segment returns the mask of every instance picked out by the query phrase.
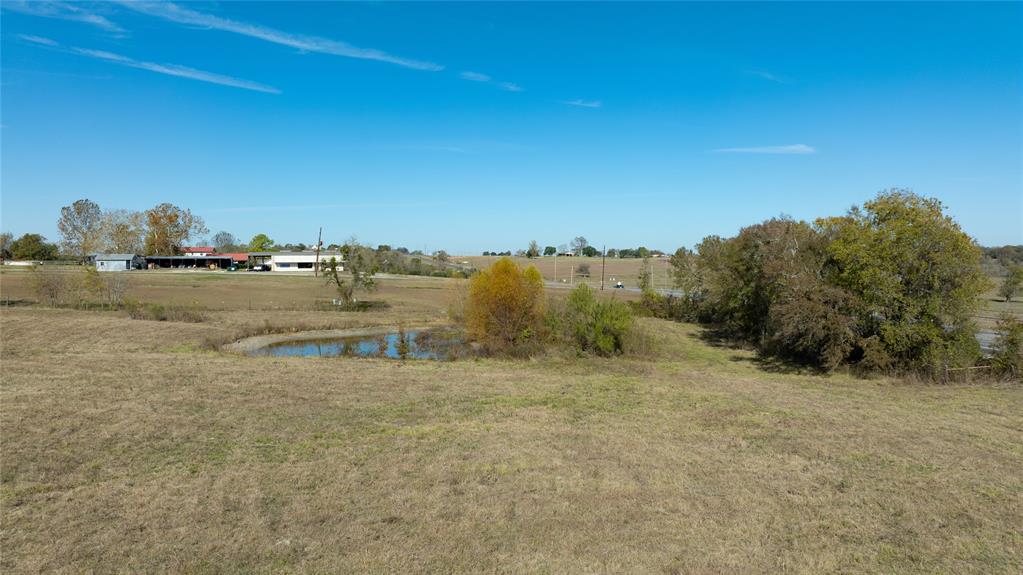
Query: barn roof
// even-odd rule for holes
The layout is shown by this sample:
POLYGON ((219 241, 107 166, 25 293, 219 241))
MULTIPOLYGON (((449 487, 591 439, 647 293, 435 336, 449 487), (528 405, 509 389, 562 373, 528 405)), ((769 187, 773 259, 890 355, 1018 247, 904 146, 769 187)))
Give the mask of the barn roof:
POLYGON ((102 260, 107 261, 114 260, 118 261, 127 260, 131 260, 139 256, 136 254, 95 254, 94 257, 95 260, 102 260))

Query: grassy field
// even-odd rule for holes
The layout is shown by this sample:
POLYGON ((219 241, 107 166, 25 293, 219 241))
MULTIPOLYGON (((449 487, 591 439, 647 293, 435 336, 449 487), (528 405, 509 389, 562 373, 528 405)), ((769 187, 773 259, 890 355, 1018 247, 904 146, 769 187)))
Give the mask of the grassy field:
POLYGON ((713 345, 696 326, 646 319, 640 324, 654 342, 649 357, 608 360, 559 356, 526 361, 401 362, 378 359, 244 357, 206 349, 205 341, 229 339, 256 325, 339 327, 443 322, 459 281, 433 278, 385 280, 374 298, 389 301, 390 309, 359 314, 315 311, 316 302, 331 295, 316 278, 262 274, 131 274, 131 295, 145 301, 177 302, 210 308, 205 323, 133 321, 121 312, 58 310, 17 303, 31 297, 24 273, 0 273, 0 296, 19 304, 0 308, 0 569, 5 573, 61 572, 232 573, 366 572, 905 573, 1021 573, 1023 566, 1023 388, 1017 385, 940 386, 819 375, 760 360, 750 352, 713 345))
MULTIPOLYGON (((513 257, 521 266, 534 265, 547 280, 579 283, 583 282, 599 287, 602 263, 600 257, 556 257, 557 270, 555 275, 555 257, 542 257, 531 259, 520 257, 513 257), (576 271, 581 264, 589 265, 591 274, 588 278, 580 277, 576 271)), ((643 264, 643 259, 630 258, 626 259, 608 258, 605 263, 605 284, 610 285, 617 281, 621 281, 628 287, 637 287, 639 274, 643 264)), ((654 288, 672 288, 668 258, 652 258, 649 263, 654 288)), ((451 261, 459 263, 466 261, 481 269, 488 267, 500 257, 496 256, 451 256, 451 261)))

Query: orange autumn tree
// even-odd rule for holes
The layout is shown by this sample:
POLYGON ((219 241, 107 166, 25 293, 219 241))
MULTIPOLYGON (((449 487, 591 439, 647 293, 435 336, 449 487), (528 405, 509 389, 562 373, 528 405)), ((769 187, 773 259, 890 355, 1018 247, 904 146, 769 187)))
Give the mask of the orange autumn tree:
POLYGON ((501 258, 487 270, 477 273, 470 280, 465 310, 465 322, 470 337, 481 344, 489 351, 495 352, 508 351, 519 346, 539 340, 542 332, 544 319, 544 293, 542 276, 535 267, 522 268, 509 258, 501 258))

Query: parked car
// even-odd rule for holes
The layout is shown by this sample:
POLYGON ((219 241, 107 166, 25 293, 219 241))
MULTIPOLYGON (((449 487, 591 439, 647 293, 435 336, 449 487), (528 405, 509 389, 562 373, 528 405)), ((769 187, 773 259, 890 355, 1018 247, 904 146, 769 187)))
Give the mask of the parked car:
POLYGON ((624 287, 623 283, 619 281, 614 286, 615 289, 623 289, 624 287))
POLYGON ((250 271, 267 272, 271 271, 271 264, 260 264, 252 267, 250 271))

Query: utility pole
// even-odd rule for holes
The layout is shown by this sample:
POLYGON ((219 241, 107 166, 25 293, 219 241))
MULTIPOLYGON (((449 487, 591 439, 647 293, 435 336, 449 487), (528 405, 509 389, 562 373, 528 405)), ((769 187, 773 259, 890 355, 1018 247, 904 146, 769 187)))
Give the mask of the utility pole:
POLYGON ((554 282, 557 283, 557 250, 554 255, 554 282))
POLYGON ((320 266, 320 252, 322 244, 322 225, 319 229, 318 240, 316 247, 315 253, 314 272, 314 277, 318 277, 318 273, 320 266))
POLYGON ((606 260, 606 244, 602 246, 602 257, 601 280, 601 286, 600 288, 602 292, 604 289, 605 266, 606 260))

